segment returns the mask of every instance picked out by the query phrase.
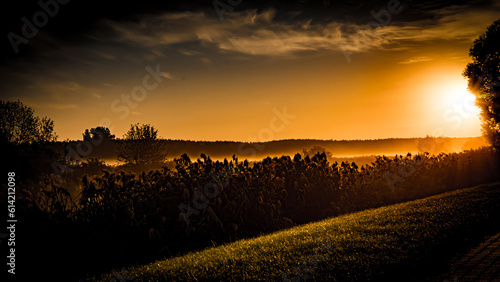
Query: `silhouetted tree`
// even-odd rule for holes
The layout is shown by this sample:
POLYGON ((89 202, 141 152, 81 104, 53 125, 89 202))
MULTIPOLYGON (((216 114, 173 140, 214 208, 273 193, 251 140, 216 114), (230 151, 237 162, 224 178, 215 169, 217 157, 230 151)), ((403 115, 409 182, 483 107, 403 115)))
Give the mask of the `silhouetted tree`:
POLYGON ((469 55, 474 62, 468 64, 463 74, 468 79, 470 91, 476 95, 476 104, 482 110, 483 134, 496 149, 500 148, 500 102, 499 98, 500 88, 500 19, 489 26, 484 34, 480 35, 474 42, 470 49, 469 55))
POLYGON ((112 135, 109 129, 110 128, 100 126, 95 128, 87 129, 85 131, 82 135, 84 140, 88 140, 92 139, 97 140, 113 140, 115 137, 115 135, 112 135))
POLYGON ((330 162, 333 158, 333 157, 332 153, 328 151, 324 148, 320 146, 316 145, 314 146, 312 146, 309 150, 303 149, 303 154, 304 156, 308 156, 312 158, 315 155, 319 153, 320 154, 324 152, 326 157, 330 162))
MULTIPOLYGON (((44 181, 53 171, 51 163, 57 159, 58 155, 50 149, 46 142, 56 141, 57 136, 54 132, 54 124, 52 120, 46 117, 40 118, 34 115, 34 109, 23 104, 19 101, 0 101, 0 149, 1 153, 0 164, 0 172, 5 175, 9 172, 15 172, 16 180, 24 193, 38 193, 44 181)), ((18 194, 19 198, 27 194, 18 194)))
POLYGON ((167 155, 165 145, 158 138, 158 130, 148 124, 141 125, 137 124, 133 125, 125 135, 119 149, 118 156, 118 160, 123 161, 129 164, 141 165, 158 163, 164 161, 167 155))
POLYGON ((54 131, 54 124, 52 120, 46 117, 40 118, 34 115, 34 110, 30 107, 24 105, 19 101, 0 101, 0 138, 2 142, 8 142, 16 145, 25 143, 30 144, 34 142, 44 143, 45 142, 55 141, 58 138, 54 131))

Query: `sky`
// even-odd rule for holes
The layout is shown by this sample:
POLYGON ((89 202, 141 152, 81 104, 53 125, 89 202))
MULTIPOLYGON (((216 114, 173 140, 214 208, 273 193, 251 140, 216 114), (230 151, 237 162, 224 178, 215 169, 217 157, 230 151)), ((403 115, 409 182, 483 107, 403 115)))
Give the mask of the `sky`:
POLYGON ((122 137, 133 123, 148 123, 158 128, 161 138, 192 140, 266 141, 284 139, 334 139, 338 140, 423 137, 433 136, 468 137, 481 135, 479 114, 462 73, 469 60, 468 52, 472 43, 500 14, 500 1, 306 1, 261 1, 239 0, 195 1, 143 1, 139 4, 113 0, 104 4, 97 1, 44 0, 39 1, 17 1, 14 7, 2 11, 3 52, 0 67, 0 100, 21 100, 34 109, 36 115, 51 117, 60 140, 80 140, 85 129, 106 125, 118 137, 122 137))

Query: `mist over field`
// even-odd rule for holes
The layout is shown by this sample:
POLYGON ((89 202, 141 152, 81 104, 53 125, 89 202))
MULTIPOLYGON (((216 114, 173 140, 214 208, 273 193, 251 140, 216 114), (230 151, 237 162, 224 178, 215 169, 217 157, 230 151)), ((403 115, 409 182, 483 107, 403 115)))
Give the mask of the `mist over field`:
MULTIPOLYGON (((215 160, 231 159, 233 154, 241 160, 257 161, 267 157, 280 157, 284 155, 292 156, 312 149, 318 152, 326 151, 331 154, 330 161, 341 160, 348 158, 371 157, 372 160, 377 155, 405 155, 409 152, 413 154, 427 152, 434 154, 457 152, 474 149, 487 145, 486 140, 482 137, 458 138, 449 138, 445 137, 437 138, 430 137, 426 138, 411 138, 368 140, 282 140, 257 143, 246 143, 230 141, 210 141, 158 140, 165 144, 167 159, 172 160, 186 154, 192 159, 198 159, 201 154, 205 154, 215 160)), ((117 159, 117 152, 120 140, 98 146, 87 158, 99 158, 111 165, 119 165, 120 163, 117 159)), ((63 142, 51 145, 55 151, 62 153, 67 143, 63 142)), ((76 149, 78 141, 68 144, 76 149)))

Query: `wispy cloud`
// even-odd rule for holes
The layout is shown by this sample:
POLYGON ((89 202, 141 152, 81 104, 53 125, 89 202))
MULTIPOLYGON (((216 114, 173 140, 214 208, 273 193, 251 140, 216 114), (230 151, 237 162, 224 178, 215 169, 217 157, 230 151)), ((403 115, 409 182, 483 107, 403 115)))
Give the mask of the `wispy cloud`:
POLYGON ((416 63, 423 62, 431 60, 431 58, 425 56, 421 56, 419 57, 413 57, 406 60, 399 62, 402 64, 411 64, 416 63))
POLYGON ((179 49, 178 52, 186 56, 197 56, 201 55, 201 52, 197 51, 189 50, 179 49))
POLYGON ((465 40, 469 41, 475 39, 479 34, 483 33, 486 27, 499 17, 498 11, 492 10, 473 9, 466 5, 461 6, 453 6, 435 10, 429 12, 429 19, 421 20, 407 23, 395 29, 390 39, 400 41, 408 40, 419 41, 450 40, 465 40))
MULTIPOLYGON (((190 12, 174 13, 152 16, 144 16, 137 22, 120 23, 108 21, 107 23, 116 33, 114 40, 136 44, 149 48, 162 47, 176 44, 199 41, 206 46, 212 46, 223 52, 232 52, 253 55, 288 55, 301 51, 336 50, 363 52, 375 49, 390 49, 409 41, 450 40, 469 40, 476 37, 484 28, 485 23, 491 22, 496 16, 495 11, 477 10, 471 10, 466 6, 453 6, 429 12, 434 19, 417 20, 410 22, 396 22, 384 27, 369 29, 364 25, 345 22, 330 21, 329 23, 313 23, 312 19, 280 21, 276 20, 276 10, 270 9, 260 12, 254 11, 247 11, 227 13, 225 20, 221 22, 216 18, 207 16, 202 12, 194 13, 190 12), (467 17, 467 21, 462 20, 467 17)), ((179 49, 179 52, 187 56, 201 55, 199 51, 179 49)))
POLYGON ((47 107, 50 108, 58 110, 66 110, 78 108, 79 107, 75 104, 48 104, 47 107))
MULTIPOLYGON (((200 23, 208 21, 203 13, 184 12, 182 13, 168 13, 157 16, 144 16, 139 23, 120 23, 108 20, 102 22, 111 28, 117 36, 116 39, 122 42, 136 43, 140 45, 151 47, 156 46, 167 45, 196 40, 196 36, 193 32, 193 23, 200 23)), ((106 40, 102 38, 100 40, 106 40)))
POLYGON ((62 82, 49 82, 38 80, 33 83, 29 85, 26 86, 26 88, 33 89, 37 89, 45 91, 48 93, 56 93, 73 92, 80 91, 85 88, 85 87, 76 82, 72 81, 62 82))
POLYGON ((105 59, 110 60, 115 60, 117 59, 116 56, 113 55, 108 53, 95 50, 93 52, 97 55, 105 59))
POLYGON ((204 63, 206 64, 210 64, 213 62, 208 58, 203 58, 199 59, 204 63))
MULTIPOLYGON (((341 49, 346 39, 342 37, 341 24, 333 22, 327 25, 311 25, 310 20, 306 21, 280 22, 274 21, 276 12, 273 8, 259 13, 255 11, 248 11, 237 13, 229 13, 223 23, 216 18, 208 17, 203 13, 187 13, 169 14, 158 16, 146 16, 136 23, 124 23, 106 22, 117 34, 115 40, 132 43, 151 48, 196 41, 213 46, 224 52, 233 52, 254 55, 284 55, 299 51, 326 49, 341 49)), ((188 56, 199 55, 199 51, 191 51, 180 49, 181 53, 188 56)))
POLYGON ((101 90, 90 86, 73 81, 55 81, 52 77, 52 79, 45 77, 38 77, 36 78, 32 78, 31 84, 24 87, 30 91, 37 94, 34 97, 36 101, 41 102, 41 105, 44 105, 50 108, 59 109, 67 109, 72 108, 77 105, 79 100, 86 99, 85 97, 91 97, 99 99, 103 97, 101 90), (49 99, 52 103, 50 105, 49 99), (44 97, 41 101, 41 97, 44 97))
POLYGON ((170 74, 172 73, 162 72, 161 73, 163 77, 171 80, 175 78, 170 74))

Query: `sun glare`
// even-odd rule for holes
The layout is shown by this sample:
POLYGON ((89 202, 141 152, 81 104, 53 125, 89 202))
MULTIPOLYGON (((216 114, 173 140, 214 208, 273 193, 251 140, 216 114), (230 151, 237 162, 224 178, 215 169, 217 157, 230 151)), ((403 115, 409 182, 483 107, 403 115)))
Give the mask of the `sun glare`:
POLYGON ((434 128, 431 135, 439 135, 459 137, 481 136, 481 130, 480 110, 475 104, 475 96, 469 92, 466 78, 457 77, 457 75, 444 72, 437 72, 422 80, 422 88, 419 89, 420 93, 426 93, 425 97, 423 101, 427 106, 426 116, 421 118, 428 120, 434 128))
POLYGON ((480 110, 475 104, 475 96, 468 91, 466 80, 461 80, 456 82, 445 84, 440 91, 441 96, 442 94, 441 104, 442 108, 447 112, 451 111, 460 115, 465 119, 477 119, 480 112, 480 110))
POLYGON ((441 120, 440 125, 444 132, 442 134, 450 136, 479 136, 481 133, 480 109, 475 104, 475 96, 468 91, 467 82, 464 78, 459 80, 447 80, 447 82, 442 84, 437 84, 433 92, 434 98, 437 103, 435 104, 439 120, 441 120))

